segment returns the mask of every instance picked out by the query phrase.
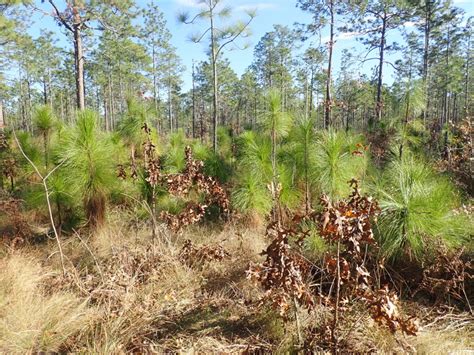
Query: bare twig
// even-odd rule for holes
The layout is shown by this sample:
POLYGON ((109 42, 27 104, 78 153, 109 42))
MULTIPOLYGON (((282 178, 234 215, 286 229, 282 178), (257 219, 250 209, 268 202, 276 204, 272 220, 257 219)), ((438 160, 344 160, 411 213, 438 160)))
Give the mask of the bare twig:
POLYGON ((49 197, 49 189, 47 184, 47 180, 55 170, 61 166, 65 161, 63 161, 45 176, 43 176, 37 167, 33 162, 26 154, 22 148, 20 143, 17 137, 15 129, 13 129, 13 135, 16 143, 20 151, 23 156, 33 168, 40 179, 41 179, 45 193, 48 209, 50 221, 55 237, 58 247, 60 255, 61 264, 64 277, 66 274, 66 270, 64 262, 64 256, 61 243, 58 232, 55 225, 52 209, 49 197))

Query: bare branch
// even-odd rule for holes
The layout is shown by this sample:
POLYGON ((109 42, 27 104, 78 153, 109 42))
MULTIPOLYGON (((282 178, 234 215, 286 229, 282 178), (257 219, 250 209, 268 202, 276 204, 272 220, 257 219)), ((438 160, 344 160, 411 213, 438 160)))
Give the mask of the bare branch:
POLYGON ((69 24, 64 17, 63 17, 53 1, 54 0, 49 0, 47 1, 51 4, 55 11, 57 17, 60 21, 69 31, 74 32, 74 30, 69 24))
POLYGON ((60 255, 60 258, 63 271, 63 275, 66 275, 66 271, 64 261, 64 255, 62 250, 62 246, 60 240, 59 235, 56 228, 52 211, 52 209, 49 197, 50 196, 49 191, 47 184, 47 180, 46 180, 57 167, 54 169, 44 177, 40 172, 36 165, 33 162, 26 154, 23 149, 17 137, 15 129, 13 127, 13 135, 16 143, 22 155, 28 162, 33 168, 42 181, 43 186, 47 203, 51 226, 52 226, 56 241, 57 242, 60 255))

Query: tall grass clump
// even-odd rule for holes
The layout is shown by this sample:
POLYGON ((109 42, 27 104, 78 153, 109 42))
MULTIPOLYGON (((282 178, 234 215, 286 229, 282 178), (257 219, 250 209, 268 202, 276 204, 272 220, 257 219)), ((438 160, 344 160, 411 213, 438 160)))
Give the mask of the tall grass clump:
POLYGON ((40 265, 29 257, 18 255, 12 255, 0 262, 2 270, 0 274, 0 353, 37 353, 42 352, 55 353, 67 350, 72 343, 72 338, 88 327, 91 313, 86 307, 85 301, 69 293, 61 292, 56 292, 50 295, 45 292, 42 284, 45 279, 50 276, 40 265))
POLYGON ((419 260, 435 248, 436 240, 440 240, 449 247, 461 244, 472 232, 473 223, 468 218, 460 214, 455 214, 453 210, 459 206, 459 196, 452 184, 444 177, 434 173, 429 164, 406 154, 402 159, 393 160, 377 181, 375 193, 379 199, 382 211, 377 224, 376 232, 385 257, 399 257, 405 254, 414 259, 419 260))
POLYGON ((113 146, 108 136, 99 131, 97 124, 98 120, 97 114, 92 111, 85 111, 79 113, 76 125, 64 134, 64 138, 61 147, 61 156, 65 161, 64 172, 67 176, 67 180, 77 194, 82 197, 86 218, 93 229, 99 227, 104 223, 106 215, 106 208, 108 195, 117 180, 115 172, 113 146))

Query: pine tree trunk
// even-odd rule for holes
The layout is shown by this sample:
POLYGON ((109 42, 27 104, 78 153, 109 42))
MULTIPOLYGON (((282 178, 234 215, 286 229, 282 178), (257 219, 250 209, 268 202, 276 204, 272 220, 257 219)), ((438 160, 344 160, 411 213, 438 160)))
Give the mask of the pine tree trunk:
POLYGON ((74 48, 75 64, 76 68, 75 72, 76 88, 76 92, 77 106, 79 110, 85 110, 85 97, 84 74, 84 65, 83 46, 82 42, 81 31, 82 23, 80 18, 79 11, 76 6, 73 8, 74 18, 73 31, 74 41, 74 48))
POLYGON ((310 90, 309 88, 309 116, 311 117, 313 109, 313 98, 314 80, 314 71, 315 70, 311 69, 310 90))
MULTIPOLYGON (((378 74, 377 91, 376 107, 375 111, 376 121, 380 123, 382 116, 382 110, 383 106, 382 97, 383 69, 384 57, 386 34, 387 18, 387 14, 385 12, 382 21, 382 26, 380 42, 380 49, 378 74)), ((373 121, 369 119, 369 126, 373 126, 373 121)))
POLYGON ((0 131, 2 131, 2 133, 5 127, 5 122, 4 118, 3 105, 1 101, 0 102, 0 131))
POLYGON ((331 124, 331 111, 332 105, 331 88, 332 66, 332 60, 334 41, 334 11, 333 7, 334 3, 333 0, 329 0, 330 24, 330 35, 328 52, 328 63, 327 72, 326 87, 325 110, 325 115, 324 124, 325 128, 329 128, 331 124))
POLYGON ((171 85, 171 83, 169 79, 168 86, 168 116, 170 128, 170 133, 172 133, 174 128, 173 123, 173 119, 172 104, 171 85))
POLYGON ((196 122, 196 109, 195 104, 196 106, 195 89, 195 68, 194 63, 193 61, 192 70, 192 138, 194 138, 196 137, 195 132, 196 126, 195 128, 196 122))
POLYGON ((433 4, 431 0, 426 0, 425 7, 425 13, 424 36, 423 64, 423 76, 422 74, 424 88, 425 98, 425 107, 423 110, 423 118, 425 125, 428 118, 429 100, 428 90, 429 80, 429 55, 430 41, 431 25, 432 9, 431 7, 433 4))
POLYGON ((43 95, 44 105, 47 105, 48 104, 48 100, 47 87, 46 78, 43 78, 43 95))
POLYGON ((469 35, 467 47, 466 69, 465 78, 465 87, 464 108, 464 114, 465 118, 469 117, 470 95, 469 89, 470 89, 470 70, 471 48, 471 36, 469 35))
POLYGON ((218 88, 217 65, 217 56, 216 49, 215 34, 213 14, 211 9, 210 15, 211 29, 211 49, 213 77, 213 111, 212 115, 213 133, 213 149, 216 153, 218 148, 217 136, 218 114, 218 88))

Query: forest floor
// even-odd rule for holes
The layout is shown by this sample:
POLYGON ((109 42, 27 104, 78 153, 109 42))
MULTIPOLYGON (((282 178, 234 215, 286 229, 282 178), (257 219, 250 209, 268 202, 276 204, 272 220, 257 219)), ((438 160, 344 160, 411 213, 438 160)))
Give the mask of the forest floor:
MULTIPOLYGON (((63 238, 63 248, 67 272, 64 276, 54 239, 32 244, 6 244, 1 248, 0 303, 0 350, 8 353, 40 350, 106 354, 130 352, 237 353, 262 352, 295 352, 297 341, 295 321, 284 322, 271 308, 258 305, 263 290, 245 277, 249 265, 264 260, 260 254, 267 244, 264 227, 257 223, 241 222, 217 227, 195 226, 178 235, 173 235, 163 226, 153 239, 147 226, 122 210, 116 209, 110 214, 107 226, 93 236, 84 230, 63 238)), ((434 306, 422 300, 404 300, 404 308, 408 315, 419 317, 420 329, 417 336, 406 336, 383 329, 374 323, 366 311, 346 314, 339 330, 344 351, 356 352, 444 354, 465 354, 474 352, 474 318, 468 313, 446 305, 434 306)), ((310 313, 300 309, 299 319, 304 330, 320 324, 329 313, 322 305, 310 313)))

